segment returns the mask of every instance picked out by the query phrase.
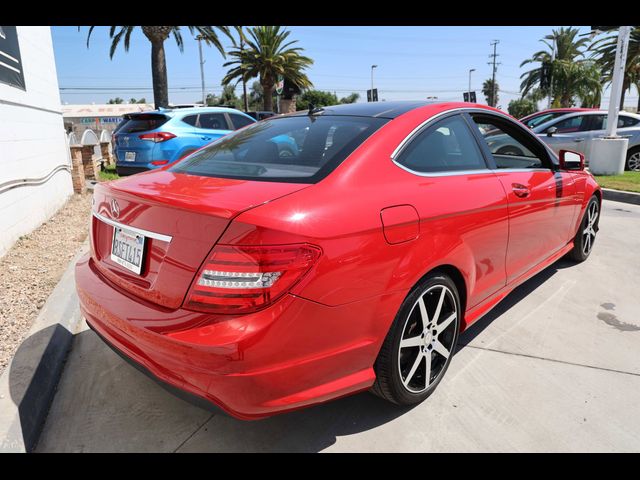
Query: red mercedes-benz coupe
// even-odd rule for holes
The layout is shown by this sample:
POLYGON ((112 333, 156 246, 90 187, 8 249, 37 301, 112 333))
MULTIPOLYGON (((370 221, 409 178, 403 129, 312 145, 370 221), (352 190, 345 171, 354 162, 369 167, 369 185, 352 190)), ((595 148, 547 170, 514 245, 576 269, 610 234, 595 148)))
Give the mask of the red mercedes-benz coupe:
POLYGON ((590 255, 598 227, 602 192, 577 153, 561 151, 559 158, 524 125, 497 110, 467 103, 383 102, 318 108, 265 120, 235 132, 162 169, 95 186, 90 253, 76 264, 76 277, 81 309, 89 325, 116 351, 161 382, 246 420, 311 405, 368 389, 398 405, 420 402, 436 388, 449 366, 459 333, 487 312, 519 284, 565 255, 582 262, 590 255), (492 155, 482 134, 498 130, 511 137, 527 155, 492 155))

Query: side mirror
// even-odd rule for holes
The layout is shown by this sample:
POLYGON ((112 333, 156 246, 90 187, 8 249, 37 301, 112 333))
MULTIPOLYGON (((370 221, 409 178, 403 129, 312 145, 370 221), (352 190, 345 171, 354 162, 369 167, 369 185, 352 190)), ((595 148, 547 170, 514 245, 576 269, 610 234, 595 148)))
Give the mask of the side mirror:
POLYGON ((548 137, 552 137, 557 131, 557 128, 552 126, 553 127, 549 127, 546 131, 546 133, 548 137))
POLYGON ((584 170, 584 155, 580 153, 575 152, 566 150, 560 150, 559 155, 559 161, 560 169, 566 170, 570 170, 579 171, 584 170))

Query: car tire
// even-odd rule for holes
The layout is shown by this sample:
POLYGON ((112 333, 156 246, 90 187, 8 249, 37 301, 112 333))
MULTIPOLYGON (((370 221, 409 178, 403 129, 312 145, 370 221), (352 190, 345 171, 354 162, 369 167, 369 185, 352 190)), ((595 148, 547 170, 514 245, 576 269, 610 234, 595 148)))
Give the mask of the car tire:
POLYGON ((636 147, 628 150, 626 160, 625 166, 625 170, 632 171, 640 171, 640 148, 636 147))
POLYGON ((569 252, 568 257, 572 260, 579 263, 584 261, 589 257, 593 247, 598 229, 600 214, 600 201, 594 194, 589 201, 584 215, 574 239, 574 244, 573 249, 569 252))
POLYGON ((404 300, 392 324, 374 364, 376 380, 370 392, 397 405, 412 405, 423 401, 433 392, 442 379, 451 361, 457 342, 462 314, 459 294, 455 284, 449 276, 438 271, 430 274, 420 281, 404 300), (431 367, 427 376, 427 365, 431 367))

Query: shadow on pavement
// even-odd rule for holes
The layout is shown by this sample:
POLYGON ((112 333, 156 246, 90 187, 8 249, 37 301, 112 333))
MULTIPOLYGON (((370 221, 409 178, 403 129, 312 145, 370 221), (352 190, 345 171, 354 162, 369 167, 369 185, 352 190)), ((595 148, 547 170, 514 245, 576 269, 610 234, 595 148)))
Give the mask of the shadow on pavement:
MULTIPOLYGON (((17 407, 23 444, 27 452, 32 451, 37 441, 55 393, 55 387, 60 377, 64 364, 64 360, 71 342, 72 333, 61 325, 57 324, 41 330, 27 338, 21 343, 12 360, 9 373, 9 388, 11 399, 17 407)), ((20 439, 16 438, 8 440, 15 442, 20 439)))

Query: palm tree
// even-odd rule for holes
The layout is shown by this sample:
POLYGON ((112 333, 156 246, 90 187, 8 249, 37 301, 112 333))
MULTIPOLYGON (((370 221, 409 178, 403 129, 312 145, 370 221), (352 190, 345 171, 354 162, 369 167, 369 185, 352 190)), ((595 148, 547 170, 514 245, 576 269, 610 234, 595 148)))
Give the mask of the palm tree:
POLYGON ((485 96, 488 105, 496 107, 499 97, 498 93, 499 85, 496 81, 494 86, 494 80, 490 78, 484 81, 482 87, 482 92, 485 96))
MULTIPOLYGON (((640 111, 640 27, 635 27, 631 32, 629 41, 621 98, 619 108, 623 109, 626 92, 631 90, 631 85, 636 85, 639 93, 638 106, 638 111, 640 111)), ((605 83, 610 83, 612 79, 616 53, 618 33, 602 38, 592 44, 590 48, 593 52, 593 56, 602 70, 602 75, 605 83)))
POLYGON ((222 80, 223 85, 258 77, 263 90, 264 110, 271 111, 273 108, 272 97, 275 84, 279 74, 301 88, 308 88, 313 85, 303 71, 312 64, 313 60, 300 54, 304 50, 299 47, 290 47, 298 41, 285 41, 291 33, 278 26, 258 26, 248 29, 249 37, 245 37, 246 45, 244 49, 235 48, 229 52, 229 56, 235 58, 222 66, 233 66, 222 80))
MULTIPOLYGON (((553 95, 553 104, 557 106, 568 107, 572 106, 574 97, 579 96, 577 91, 585 78, 590 87, 594 86, 590 80, 593 72, 592 65, 581 65, 585 62, 584 53, 588 42, 587 38, 577 38, 579 30, 571 27, 567 28, 562 27, 558 30, 553 30, 552 34, 546 36, 540 41, 546 45, 547 49, 538 51, 529 59, 522 61, 521 67, 534 62, 540 65, 520 76, 523 80, 520 86, 523 96, 535 90, 543 96, 553 95), (543 71, 547 67, 551 74, 551 80, 548 86, 543 80, 543 71)), ((581 93, 585 94, 583 88, 581 93)))
MULTIPOLYGON (((183 41, 180 26, 141 26, 142 31, 151 43, 151 56, 152 76, 155 108, 168 107, 168 89, 167 72, 164 45, 165 40, 172 34, 181 52, 183 51, 183 41)), ((189 32, 193 35, 197 34, 203 38, 207 44, 215 46, 224 58, 225 52, 214 29, 218 29, 231 39, 228 27, 224 26, 187 26, 189 32)), ((125 52, 129 50, 131 33, 138 27, 134 26, 111 26, 109 35, 112 40, 110 52, 111 59, 120 43, 123 39, 125 52)), ((90 26, 87 37, 87 49, 89 46, 90 38, 95 26, 90 26)))

